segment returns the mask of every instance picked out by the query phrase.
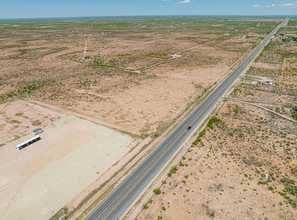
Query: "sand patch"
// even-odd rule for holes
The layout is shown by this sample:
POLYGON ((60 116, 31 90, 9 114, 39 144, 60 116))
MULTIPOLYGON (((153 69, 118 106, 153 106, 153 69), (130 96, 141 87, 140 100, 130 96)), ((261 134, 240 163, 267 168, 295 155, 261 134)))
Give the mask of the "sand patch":
POLYGON ((61 140, 58 141, 49 148, 46 152, 42 152, 40 156, 35 157, 21 165, 21 169, 19 171, 19 175, 24 175, 29 178, 35 175, 40 171, 41 171, 55 162, 61 159, 85 144, 92 140, 93 137, 94 139, 97 135, 92 132, 88 131, 84 131, 80 129, 77 129, 71 133, 61 140))
POLYGON ((33 220, 48 219, 55 213, 91 184, 120 159, 134 146, 138 143, 138 140, 110 129, 72 116, 68 116, 43 129, 44 133, 40 134, 41 140, 19 151, 15 149, 15 145, 31 137, 24 137, 19 140, 8 144, 0 148, 0 177, 0 211, 2 214, 0 219, 28 219, 33 220))
POLYGON ((37 128, 44 127, 52 123, 62 117, 64 117, 64 115, 49 110, 23 101, 22 100, 18 100, 13 102, 8 102, 4 104, 0 105, 0 144, 5 144, 9 142, 31 134, 33 130, 37 128), (33 123, 35 120, 35 125, 33 123))

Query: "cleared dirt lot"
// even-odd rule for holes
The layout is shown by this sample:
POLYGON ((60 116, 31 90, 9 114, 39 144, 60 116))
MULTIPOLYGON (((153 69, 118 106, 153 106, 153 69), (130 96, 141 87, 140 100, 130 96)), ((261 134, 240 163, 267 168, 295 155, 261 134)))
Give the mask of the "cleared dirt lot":
POLYGON ((65 116, 44 128, 44 133, 40 134, 41 140, 19 151, 15 149, 15 145, 31 137, 29 135, 23 137, 16 141, 11 142, 0 148, 0 152, 1 156, 0 161, 0 173, 1 179, 0 204, 1 219, 48 219, 63 206, 70 202, 73 198, 90 185, 140 141, 129 136, 76 117, 70 116, 65 116))
POLYGON ((18 100, 14 102, 10 102, 0 105, 0 144, 4 145, 7 143, 25 136, 32 134, 32 131, 38 128, 47 126, 54 122, 62 117, 66 116, 49 110, 26 102, 21 100, 18 100))

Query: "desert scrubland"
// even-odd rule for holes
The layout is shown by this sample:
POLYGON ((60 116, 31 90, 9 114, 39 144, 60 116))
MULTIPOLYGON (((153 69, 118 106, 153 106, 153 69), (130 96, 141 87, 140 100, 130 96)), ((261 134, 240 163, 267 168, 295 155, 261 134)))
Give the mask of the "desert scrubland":
MULTIPOLYGON (((197 134, 186 154, 180 158, 180 162, 168 170, 167 178, 157 185, 151 198, 143 203, 143 210, 136 219, 197 219, 197 215, 201 219, 295 219, 297 214, 297 189, 296 185, 297 177, 296 173, 297 131, 297 114, 296 59, 297 45, 296 41, 271 41, 265 48, 262 53, 238 83, 233 91, 224 102, 217 114, 210 118, 204 130, 197 134), (267 81, 273 82, 272 86, 267 81)), ((284 35, 296 33, 297 20, 290 20, 288 27, 281 28, 278 33, 284 35)))
POLYGON ((1 21, 0 25, 2 33, 0 41, 1 88, 0 101, 4 102, 27 97, 101 120, 111 127, 140 135, 160 132, 165 128, 207 89, 221 77, 240 57, 253 48, 260 42, 261 38, 255 37, 246 38, 242 35, 250 33, 264 35, 272 30, 278 24, 275 19, 268 21, 234 19, 190 18, 186 17, 160 18, 150 18, 84 19, 40 21, 5 22, 1 21), (89 59, 82 60, 83 53, 86 40, 89 59))
MULTIPOLYGON (((85 190, 145 138, 159 136, 212 86, 231 69, 237 61, 254 48, 281 22, 281 18, 205 17, 122 17, 116 18, 55 19, 43 20, 0 20, 0 136, 1 210, 3 219, 34 219, 62 219, 73 207, 67 206, 78 195, 82 199, 89 195, 85 190), (40 141, 19 151, 15 150, 16 145, 32 137, 32 131, 37 128, 44 128, 40 141), (87 41, 86 59, 82 59, 86 42, 87 41), (256 34, 261 36, 251 37, 247 34, 256 34)), ((242 79, 218 113, 216 120, 192 147, 190 151, 159 189, 165 193, 153 196, 137 219, 194 219, 198 215, 204 218, 236 218, 244 216, 264 219, 276 214, 288 219, 295 215, 295 165, 296 123, 287 119, 296 117, 296 42, 271 42, 242 79), (277 80, 275 87, 267 84, 268 77, 277 80), (264 180, 261 174, 270 173, 269 180, 264 180), (251 81, 264 83, 255 85, 251 81)), ((291 19, 287 27, 279 31, 285 35, 296 34, 296 20, 291 19)))

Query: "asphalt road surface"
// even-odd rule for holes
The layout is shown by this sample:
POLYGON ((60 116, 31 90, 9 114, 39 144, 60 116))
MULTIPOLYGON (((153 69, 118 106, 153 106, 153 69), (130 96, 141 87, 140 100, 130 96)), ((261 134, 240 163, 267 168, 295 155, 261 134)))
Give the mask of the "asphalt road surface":
POLYGON ((84 220, 113 220, 118 219, 133 202, 136 198, 162 168, 166 163, 185 141, 202 121, 223 96, 231 87, 233 84, 246 68, 258 54, 275 33, 277 32, 280 27, 287 24, 288 18, 277 27, 277 28, 273 30, 261 44, 250 54, 246 60, 239 65, 211 94, 179 125, 153 152, 149 155, 114 189, 84 220), (189 130, 187 130, 188 126, 193 127, 189 130))

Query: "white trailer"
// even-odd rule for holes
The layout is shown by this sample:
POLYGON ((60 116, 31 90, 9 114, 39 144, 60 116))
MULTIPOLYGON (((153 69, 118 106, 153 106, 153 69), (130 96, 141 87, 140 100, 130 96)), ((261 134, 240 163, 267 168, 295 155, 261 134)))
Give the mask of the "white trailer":
POLYGON ((39 137, 38 135, 22 143, 17 145, 16 147, 19 151, 20 150, 34 143, 39 140, 41 140, 40 135, 39 137))

